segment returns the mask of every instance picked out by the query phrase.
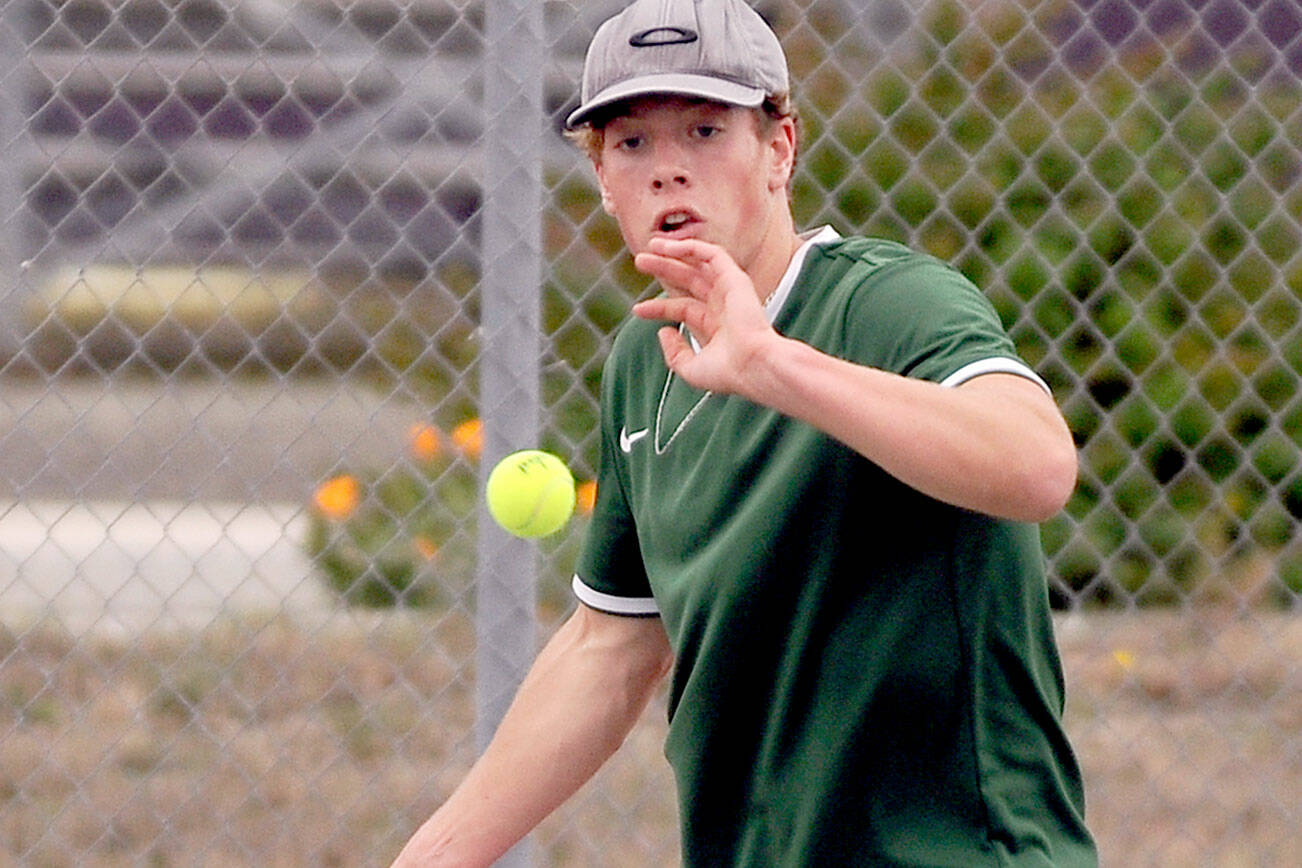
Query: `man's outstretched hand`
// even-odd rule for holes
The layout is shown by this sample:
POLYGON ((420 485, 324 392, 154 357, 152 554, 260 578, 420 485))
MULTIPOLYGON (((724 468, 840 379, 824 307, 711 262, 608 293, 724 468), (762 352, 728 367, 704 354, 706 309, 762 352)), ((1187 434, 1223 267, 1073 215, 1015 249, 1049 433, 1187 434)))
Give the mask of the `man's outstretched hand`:
POLYGON ((635 268, 656 278, 669 294, 635 304, 632 312, 642 319, 671 321, 687 327, 701 348, 697 352, 679 328, 667 326, 657 334, 669 369, 697 389, 726 393, 748 394, 748 375, 758 354, 778 335, 771 326, 751 279, 722 247, 696 239, 675 240, 656 237, 634 260, 635 268))

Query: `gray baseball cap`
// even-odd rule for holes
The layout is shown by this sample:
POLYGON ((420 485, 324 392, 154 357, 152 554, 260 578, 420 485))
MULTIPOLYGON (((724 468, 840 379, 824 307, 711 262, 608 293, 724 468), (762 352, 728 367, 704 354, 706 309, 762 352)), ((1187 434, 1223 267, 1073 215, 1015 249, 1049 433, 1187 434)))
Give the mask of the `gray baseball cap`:
POLYGON ((741 0, 637 0, 620 13, 604 22, 595 34, 586 55, 581 88, 581 104, 566 120, 570 129, 590 119, 595 110, 632 97, 656 94, 701 97, 739 106, 758 107, 767 96, 786 92, 789 86, 786 58, 774 33, 756 11, 741 0))

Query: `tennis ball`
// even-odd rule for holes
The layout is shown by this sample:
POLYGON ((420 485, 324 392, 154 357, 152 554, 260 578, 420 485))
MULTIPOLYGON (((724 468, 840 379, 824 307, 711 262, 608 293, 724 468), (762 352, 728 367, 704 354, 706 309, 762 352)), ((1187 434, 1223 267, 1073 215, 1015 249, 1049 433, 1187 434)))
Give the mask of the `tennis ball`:
POLYGON ((576 495, 573 477, 564 463, 552 454, 537 450, 523 450, 508 455, 497 464, 489 475, 486 487, 486 498, 491 515, 507 531, 519 537, 532 538, 547 536, 561 529, 569 520, 575 505, 576 495))

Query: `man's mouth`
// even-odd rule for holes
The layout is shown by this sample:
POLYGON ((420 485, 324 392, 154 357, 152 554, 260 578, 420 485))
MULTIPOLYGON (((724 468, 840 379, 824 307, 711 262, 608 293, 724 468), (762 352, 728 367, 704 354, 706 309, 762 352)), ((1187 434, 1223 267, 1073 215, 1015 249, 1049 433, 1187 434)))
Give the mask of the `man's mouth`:
POLYGON ((660 216, 657 226, 657 231, 665 233, 673 233, 700 220, 692 212, 685 210, 675 210, 667 212, 660 216))

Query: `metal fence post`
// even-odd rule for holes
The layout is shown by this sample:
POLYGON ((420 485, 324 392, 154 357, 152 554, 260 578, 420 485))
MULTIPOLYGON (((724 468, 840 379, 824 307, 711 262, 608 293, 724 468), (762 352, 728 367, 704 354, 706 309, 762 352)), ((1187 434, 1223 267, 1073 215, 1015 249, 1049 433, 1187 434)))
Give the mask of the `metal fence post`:
POLYGON ((0 234, 0 361, 19 351, 21 342, 19 306, 22 302, 21 291, 25 236, 23 219, 25 214, 22 171, 24 161, 12 158, 26 135, 24 110, 24 64, 26 49, 21 29, 27 3, 11 0, 0 7, 0 146, 9 157, 0 171, 0 214, 7 215, 4 232, 0 234))
MULTIPOLYGON (((539 414, 541 231, 542 78, 539 73, 544 64, 542 6, 530 0, 490 0, 486 3, 484 89, 485 111, 481 306, 482 310, 481 406, 485 432, 481 486, 492 467, 506 453, 538 444, 539 414)), ((480 504, 476 613, 477 654, 476 742, 480 751, 487 745, 535 654, 537 561, 534 544, 512 537, 497 527, 480 504)), ((504 866, 532 865, 532 843, 527 839, 497 863, 504 866)))

